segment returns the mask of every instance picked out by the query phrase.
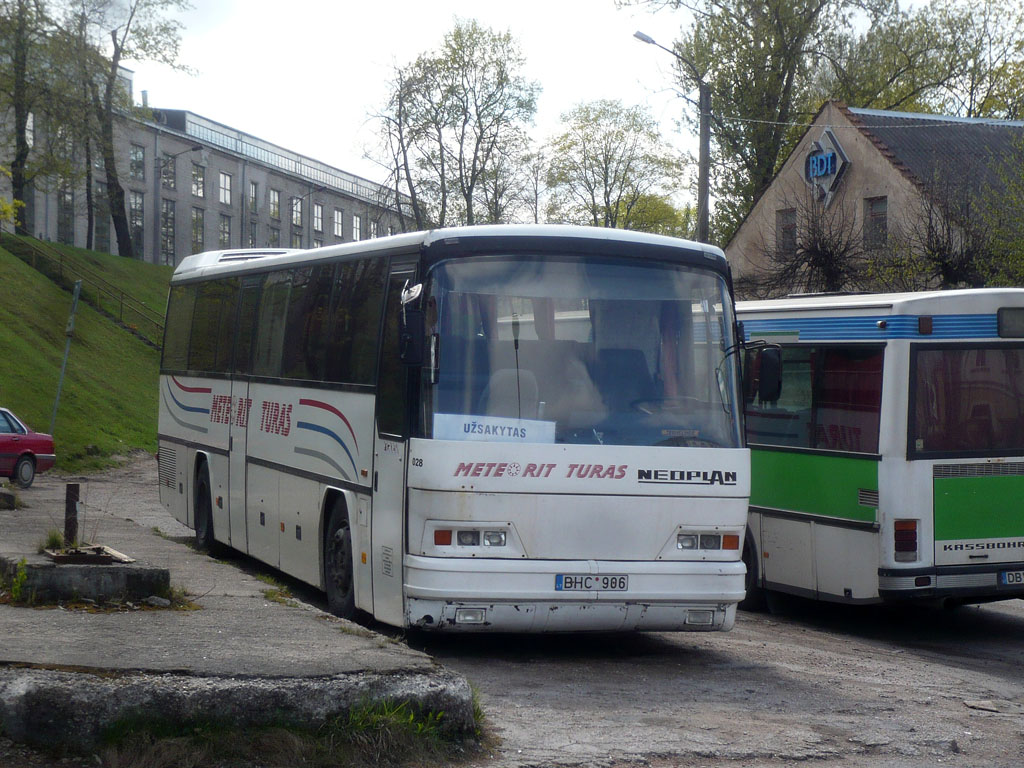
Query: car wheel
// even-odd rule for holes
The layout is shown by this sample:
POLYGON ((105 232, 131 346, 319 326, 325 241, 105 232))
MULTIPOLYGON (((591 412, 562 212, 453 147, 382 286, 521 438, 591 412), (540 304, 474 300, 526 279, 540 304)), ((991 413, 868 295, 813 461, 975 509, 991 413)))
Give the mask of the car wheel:
POLYGON ((355 616, 354 577, 351 532, 346 508, 342 500, 337 500, 332 509, 324 548, 325 570, 325 589, 327 596, 329 611, 339 617, 350 619, 355 616))
POLYGON ((212 516, 212 506, 208 466, 204 462, 201 466, 197 475, 196 494, 194 509, 195 513, 195 539, 197 547, 211 552, 214 545, 214 534, 212 516))
POLYGON ((21 488, 26 489, 30 487, 34 481, 35 471, 35 464, 31 457, 27 456, 21 456, 15 465, 13 477, 17 485, 21 488))

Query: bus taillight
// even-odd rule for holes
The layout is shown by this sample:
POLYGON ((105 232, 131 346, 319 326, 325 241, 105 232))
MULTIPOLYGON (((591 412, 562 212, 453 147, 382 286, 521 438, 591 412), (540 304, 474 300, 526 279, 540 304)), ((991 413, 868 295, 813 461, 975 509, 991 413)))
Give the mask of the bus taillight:
POLYGON ((894 525, 894 559, 898 562, 906 562, 918 560, 918 541, 917 520, 895 520, 894 525))

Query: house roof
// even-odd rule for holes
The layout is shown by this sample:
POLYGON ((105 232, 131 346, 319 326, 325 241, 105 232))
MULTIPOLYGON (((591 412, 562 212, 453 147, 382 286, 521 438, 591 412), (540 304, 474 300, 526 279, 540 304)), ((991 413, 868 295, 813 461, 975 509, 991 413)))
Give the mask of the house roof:
MULTIPOLYGON (((1006 121, 854 108, 840 106, 841 110, 899 171, 923 191, 936 184, 967 183, 973 186, 998 187, 1005 183, 1005 160, 1024 153, 1024 121, 1006 121)), ((1011 161, 1014 168, 1019 167, 1019 162, 1011 161)))

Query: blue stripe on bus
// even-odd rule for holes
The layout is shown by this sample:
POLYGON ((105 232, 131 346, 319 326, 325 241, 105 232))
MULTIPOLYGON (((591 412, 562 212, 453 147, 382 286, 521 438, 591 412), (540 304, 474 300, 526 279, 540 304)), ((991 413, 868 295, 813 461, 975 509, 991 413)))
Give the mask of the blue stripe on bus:
POLYGON ((933 325, 931 334, 921 334, 918 330, 918 315, 889 315, 846 317, 811 317, 747 319, 741 315, 747 339, 769 333, 799 333, 799 341, 826 340, 944 339, 977 338, 998 338, 997 315, 931 315, 933 325), (878 327, 879 321, 885 321, 885 328, 878 327))

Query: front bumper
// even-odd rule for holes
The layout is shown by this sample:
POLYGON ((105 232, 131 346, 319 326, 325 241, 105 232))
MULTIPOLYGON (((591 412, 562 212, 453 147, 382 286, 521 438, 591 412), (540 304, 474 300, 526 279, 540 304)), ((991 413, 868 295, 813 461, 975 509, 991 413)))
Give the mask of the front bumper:
POLYGON ((735 620, 736 604, 743 598, 745 569, 742 562, 682 562, 558 561, 434 558, 408 555, 405 563, 407 624, 428 630, 470 632, 493 631, 526 632, 622 631, 627 630, 672 631, 710 631, 731 629, 735 620), (555 574, 628 575, 630 587, 625 591, 556 591, 555 574))

